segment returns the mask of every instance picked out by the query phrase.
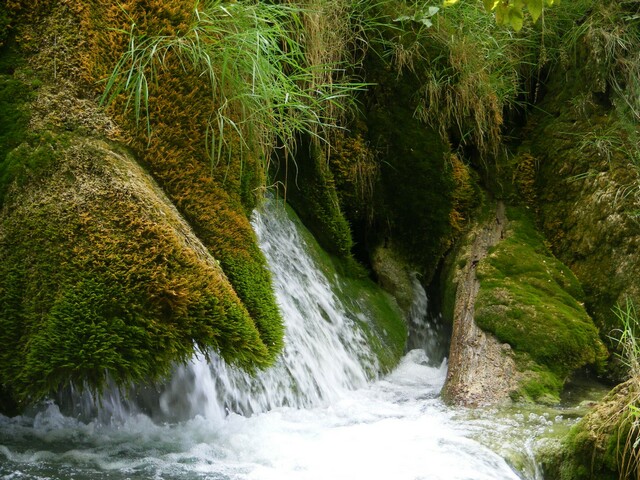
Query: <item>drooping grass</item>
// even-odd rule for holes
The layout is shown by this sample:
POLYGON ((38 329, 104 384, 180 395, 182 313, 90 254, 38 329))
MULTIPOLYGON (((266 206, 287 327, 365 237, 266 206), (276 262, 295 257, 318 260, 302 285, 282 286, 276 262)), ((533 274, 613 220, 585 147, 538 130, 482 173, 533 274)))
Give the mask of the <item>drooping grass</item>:
POLYGON ((492 16, 487 14, 482 2, 470 1, 457 4, 449 8, 425 10, 421 7, 423 12, 433 12, 426 25, 424 17, 417 22, 415 18, 418 7, 396 18, 401 27, 395 34, 393 61, 399 70, 412 71, 422 80, 416 96, 415 116, 438 131, 446 139, 464 146, 474 146, 481 155, 495 154, 500 146, 505 112, 521 106, 533 81, 540 40, 539 33, 528 24, 521 34, 496 24, 492 16))
POLYGON ((363 88, 362 84, 337 79, 330 72, 342 71, 347 67, 337 58, 333 64, 323 64, 324 57, 313 58, 309 45, 303 42, 311 11, 293 4, 274 4, 256 1, 228 3, 217 0, 196 2, 192 22, 187 31, 168 36, 160 35, 144 36, 133 22, 129 33, 129 45, 106 82, 103 100, 108 103, 123 91, 127 96, 127 107, 132 108, 137 119, 146 121, 147 131, 151 133, 149 110, 150 93, 157 79, 158 70, 168 68, 170 62, 177 62, 183 70, 206 77, 215 108, 208 123, 208 146, 212 160, 221 161, 230 130, 241 135, 243 147, 259 148, 267 159, 275 148, 290 152, 295 149, 297 139, 304 133, 316 138, 325 138, 327 129, 336 125, 337 113, 345 109, 354 92, 363 88))

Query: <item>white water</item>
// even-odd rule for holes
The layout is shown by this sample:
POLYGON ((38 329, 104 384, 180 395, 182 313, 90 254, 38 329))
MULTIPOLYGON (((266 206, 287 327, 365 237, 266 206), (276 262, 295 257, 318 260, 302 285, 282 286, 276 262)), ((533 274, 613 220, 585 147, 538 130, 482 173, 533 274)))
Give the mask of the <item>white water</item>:
POLYGON ((357 314, 342 306, 334 292, 338 285, 315 264, 293 223, 288 220, 283 209, 271 207, 267 213, 256 216, 253 223, 274 275, 275 289, 287 323, 285 352, 276 367, 254 379, 230 368, 217 358, 210 365, 198 356, 187 366, 177 369, 172 380, 156 399, 156 404, 133 405, 114 396, 104 399, 99 420, 85 422, 63 415, 53 402, 36 414, 11 419, 0 416, 0 479, 138 479, 377 480, 486 480, 519 479, 501 457, 471 438, 478 428, 454 418, 455 412, 445 407, 438 396, 446 373, 446 365, 434 366, 423 349, 410 351, 391 375, 377 380, 370 378, 376 370, 375 359, 355 326, 357 314))

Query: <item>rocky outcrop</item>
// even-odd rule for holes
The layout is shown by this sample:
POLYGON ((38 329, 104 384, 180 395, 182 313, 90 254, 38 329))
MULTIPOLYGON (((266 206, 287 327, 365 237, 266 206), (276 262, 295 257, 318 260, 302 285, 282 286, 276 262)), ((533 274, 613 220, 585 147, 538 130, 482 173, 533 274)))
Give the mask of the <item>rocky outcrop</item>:
POLYGON ((636 411, 639 397, 637 379, 619 384, 597 405, 593 408, 577 423, 560 443, 548 445, 539 452, 540 461, 545 479, 578 480, 596 479, 600 480, 635 479, 640 475, 640 453, 637 448, 640 428, 636 411))
POLYGON ((447 377, 443 393, 444 397, 450 402, 465 405, 475 405, 501 402, 509 399, 509 394, 517 388, 519 375, 508 344, 502 344, 492 335, 487 333, 478 327, 475 321, 475 305, 480 286, 476 271, 479 262, 487 256, 489 249, 497 244, 503 236, 507 221, 504 204, 499 203, 492 216, 483 223, 475 226, 467 236, 469 243, 456 257, 463 265, 456 268, 451 279, 452 285, 446 287, 455 289, 455 298, 453 308, 453 327, 447 377))
MULTIPOLYGON (((183 69, 163 69, 162 92, 156 92, 152 139, 123 110, 105 111, 96 100, 95 82, 108 67, 101 63, 126 47, 126 39, 113 27, 121 20, 122 8, 105 1, 88 6, 82 2, 11 2, 12 40, 0 50, 0 217, 0 412, 14 413, 66 385, 100 390, 109 379, 121 386, 157 380, 167 374, 174 363, 188 360, 196 350, 214 349, 229 362, 251 370, 271 365, 282 349, 284 329, 266 265, 247 216, 256 203, 255 189, 261 182, 261 168, 254 157, 241 157, 229 138, 229 162, 216 170, 206 157, 202 98, 211 99, 197 81, 192 84, 183 69), (161 105, 168 97, 179 104, 166 109, 161 105), (103 26, 110 18, 115 22, 108 29, 103 26)), ((192 14, 192 2, 184 2, 184 15, 171 16, 176 23, 192 14)), ((164 16, 149 18, 163 24, 164 16)))
POLYGON ((620 327, 612 310, 616 304, 640 297, 640 224, 637 219, 640 208, 640 176, 632 158, 638 150, 624 133, 624 127, 614 112, 599 115, 588 119, 576 117, 569 112, 564 112, 557 117, 544 116, 530 146, 540 165, 538 188, 543 226, 556 255, 568 265, 585 287, 586 303, 605 339, 620 327))
POLYGON ((217 350, 229 361, 250 368, 265 363, 268 352, 253 321, 216 260, 153 181, 124 150, 101 140, 71 136, 51 139, 47 146, 30 148, 26 145, 11 153, 32 161, 48 155, 38 169, 22 177, 20 185, 13 183, 0 212, 0 389, 18 405, 28 404, 70 383, 99 390, 110 378, 120 384, 157 379, 167 374, 174 362, 190 358, 196 348, 217 350))
POLYGON ((606 354, 593 323, 580 303, 582 293, 578 282, 568 269, 550 254, 525 209, 509 207, 499 202, 497 207, 485 207, 479 222, 472 227, 462 243, 448 261, 445 270, 445 315, 454 321, 448 374, 443 394, 449 402, 467 405, 491 404, 520 399, 555 403, 566 379, 581 366, 600 363, 606 354))

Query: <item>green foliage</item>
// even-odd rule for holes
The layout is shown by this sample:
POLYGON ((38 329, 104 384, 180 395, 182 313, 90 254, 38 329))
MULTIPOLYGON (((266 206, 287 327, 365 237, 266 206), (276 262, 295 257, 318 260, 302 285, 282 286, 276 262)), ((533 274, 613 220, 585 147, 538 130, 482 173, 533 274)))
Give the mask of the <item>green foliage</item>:
MULTIPOLYGON (((528 94, 537 73, 535 65, 541 47, 540 34, 528 25, 520 35, 497 24, 478 1, 468 1, 439 11, 428 19, 434 24, 428 28, 415 22, 403 23, 383 30, 384 42, 379 42, 380 55, 402 75, 415 75, 418 80, 410 96, 414 116, 441 134, 444 140, 452 142, 455 151, 457 146, 474 148, 484 160, 497 154, 502 142, 502 130, 504 115, 521 107, 528 94)), ((404 13, 408 8, 404 2, 389 1, 381 5, 383 20, 392 25, 398 11, 404 13)), ((410 9, 405 16, 419 13, 410 9)))
POLYGON ((640 320, 638 316, 635 304, 631 299, 627 298, 623 304, 616 304, 613 311, 620 328, 614 331, 615 339, 620 344, 620 352, 618 355, 626 366, 630 377, 639 382, 640 382, 640 320))
POLYGON ((542 14, 544 6, 548 7, 554 5, 554 0, 517 0, 512 2, 504 0, 484 0, 485 9, 495 11, 496 21, 499 25, 506 25, 510 26, 517 31, 521 30, 524 22, 524 9, 526 6, 534 24, 542 14))
POLYGON ((369 141, 378 148, 379 180, 374 197, 376 213, 370 229, 371 240, 382 243, 391 240, 402 254, 426 274, 426 279, 432 275, 439 259, 448 245, 452 229, 450 222, 455 184, 448 162, 449 154, 448 145, 441 141, 438 134, 425 126, 413 116, 413 97, 420 79, 411 72, 397 78, 396 73, 383 67, 379 59, 371 57, 366 70, 375 73, 377 86, 372 88, 372 95, 376 100, 367 117, 369 141))
POLYGON ((616 331, 614 340, 618 342, 620 352, 619 357, 627 369, 629 378, 629 389, 632 395, 617 418, 613 419, 618 425, 619 436, 616 445, 617 466, 621 474, 621 478, 631 478, 640 472, 640 405, 640 321, 634 301, 627 297, 623 304, 617 303, 613 310, 614 315, 621 326, 620 330, 616 331))
MULTIPOLYGON (((502 0, 483 0, 484 6, 487 11, 495 13, 495 20, 498 25, 502 25, 509 26, 517 31, 522 29, 524 21, 524 9, 527 9, 534 24, 541 17, 544 7, 550 7, 555 3, 554 0, 518 0, 514 1, 502 0)), ((458 0, 445 0, 445 5, 450 6, 459 2, 458 0)))
POLYGON ((138 32, 134 23, 129 34, 129 46, 106 81, 104 100, 111 101, 121 92, 125 92, 138 120, 146 117, 148 134, 151 129, 149 114, 150 93, 157 78, 157 71, 169 67, 172 61, 182 68, 207 79, 215 107, 209 120, 209 149, 213 162, 222 160, 229 131, 240 134, 244 148, 259 147, 266 159, 276 147, 292 152, 301 133, 317 137, 336 122, 334 112, 343 109, 352 93, 362 88, 361 84, 336 81, 317 83, 317 71, 327 69, 337 71, 345 65, 325 65, 309 63, 301 40, 305 34, 304 9, 289 3, 240 2, 228 3, 217 0, 196 3, 193 21, 187 31, 168 36, 162 35, 147 36, 138 32))
MULTIPOLYGON (((507 214, 509 221, 505 237, 477 267, 477 276, 481 283, 476 304, 475 319, 480 327, 495 334, 499 340, 510 344, 516 352, 524 352, 543 368, 556 376, 555 386, 561 386, 568 375, 576 369, 588 364, 601 365, 607 353, 598 337, 598 332, 582 304, 584 294, 577 280, 570 270, 551 255, 544 243, 542 236, 537 232, 529 215, 523 209, 509 208, 507 214)), ((553 386, 554 382, 545 381, 546 385, 553 386)), ((530 385, 529 389, 538 387, 530 385)))
MULTIPOLYGON (((252 290, 248 297, 261 304, 242 303, 216 263, 188 231, 131 160, 110 151, 104 143, 52 138, 46 143, 59 154, 22 177, 20 187, 12 191, 1 219, 0 258, 0 377, 1 407, 25 406, 68 384, 99 391, 110 377, 123 387, 130 383, 154 381, 168 374, 174 363, 188 360, 195 350, 216 349, 222 357, 249 370, 270 365, 282 346, 282 325, 269 287, 263 292, 252 289, 253 283, 236 281, 239 291, 252 290), (265 309, 264 316, 250 316, 249 310, 265 309)), ((268 273, 261 265, 255 269, 238 258, 237 275, 267 277, 263 284, 269 285, 268 273)), ((41 148, 24 145, 13 151, 26 159, 41 148)))

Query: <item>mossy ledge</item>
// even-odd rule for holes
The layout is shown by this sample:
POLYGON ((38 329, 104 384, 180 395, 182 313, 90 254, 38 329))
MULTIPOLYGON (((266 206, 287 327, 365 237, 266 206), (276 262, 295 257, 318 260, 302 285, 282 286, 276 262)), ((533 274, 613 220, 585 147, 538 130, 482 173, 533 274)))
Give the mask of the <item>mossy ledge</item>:
MULTIPOLYGON (((271 365, 282 349, 284 328, 271 286, 271 278, 247 216, 256 202, 255 189, 264 182, 256 155, 239 155, 240 145, 230 137, 225 164, 212 165, 207 158, 204 129, 207 113, 201 106, 210 101, 203 86, 179 67, 162 72, 161 90, 155 91, 152 141, 117 101, 110 114, 98 107, 96 82, 108 72, 108 65, 126 45, 126 35, 113 27, 128 22, 119 5, 106 3, 14 2, 10 3, 13 33, 0 53, 0 100, 3 133, 11 137, 0 152, 1 227, 0 232, 0 320, 2 324, 0 362, 0 407, 4 413, 15 413, 67 384, 99 391, 109 377, 123 388, 133 382, 161 379, 175 362, 186 361, 197 350, 216 349, 226 360, 250 370, 271 365), (162 187, 158 187, 136 162, 141 160, 162 187)), ((147 27, 167 32, 193 14, 191 1, 176 5, 153 4, 161 11, 147 27)), ((145 10, 131 4, 127 6, 143 17, 145 10)))
POLYGON ((574 275, 549 252, 529 213, 522 207, 498 208, 497 213, 486 204, 480 215, 483 220, 467 234, 467 238, 448 261, 445 270, 445 316, 453 319, 454 326, 449 374, 444 392, 447 399, 455 403, 492 403, 507 399, 556 403, 565 381, 575 370, 588 365, 600 365, 608 355, 599 338, 597 330, 581 303, 584 295, 574 275), (473 362, 465 363, 464 358, 476 358, 460 352, 470 348, 476 353, 481 344, 486 346, 488 358, 475 367, 483 373, 494 364, 510 373, 498 375, 472 375, 465 372, 473 368, 473 362), (475 336, 469 332, 478 327, 482 329, 475 336), (484 338, 485 332, 491 336, 482 342, 476 336, 484 338))
POLYGON ((638 432, 637 416, 630 407, 637 408, 638 400, 637 379, 632 379, 617 386, 599 403, 588 412, 570 431, 559 444, 550 445, 540 451, 539 458, 545 479, 564 480, 617 480, 623 478, 639 478, 638 453, 636 445, 638 432))
MULTIPOLYGON (((68 136, 49 143, 53 153, 49 166, 24 178, 22 187, 15 186, 5 202, 1 213, 0 266, 0 386, 19 406, 30 403, 68 384, 100 390, 109 378, 121 385, 157 379, 167 374, 175 361, 186 361, 197 348, 204 352, 213 347, 228 361, 250 369, 269 363, 269 353, 257 328, 217 262, 146 173, 126 153, 100 140, 68 136)), ((24 146, 12 155, 33 155, 31 148, 24 146)))

